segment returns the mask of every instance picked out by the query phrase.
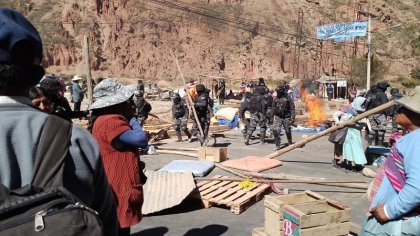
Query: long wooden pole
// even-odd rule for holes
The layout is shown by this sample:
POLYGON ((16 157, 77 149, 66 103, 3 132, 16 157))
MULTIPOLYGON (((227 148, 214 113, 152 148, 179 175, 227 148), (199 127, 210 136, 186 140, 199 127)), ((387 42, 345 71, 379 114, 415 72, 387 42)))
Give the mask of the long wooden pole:
POLYGON ((360 120, 369 116, 387 109, 395 105, 395 101, 391 101, 389 102, 384 104, 373 109, 363 113, 345 122, 339 124, 335 126, 329 128, 321 132, 311 136, 296 143, 280 150, 274 152, 264 157, 273 159, 296 148, 303 146, 303 145, 321 137, 331 133, 337 130, 347 126, 352 125, 356 122, 360 120))
POLYGON ((168 150, 183 151, 196 151, 197 153, 198 149, 199 148, 191 148, 175 147, 159 147, 156 149, 161 150, 168 150))
POLYGON ((184 152, 180 151, 166 150, 157 149, 155 150, 159 153, 168 154, 174 154, 188 156, 198 158, 198 154, 196 153, 184 152))
POLYGON ((88 37, 84 35, 84 45, 83 49, 84 53, 85 68, 87 79, 87 88, 88 106, 90 107, 92 103, 93 98, 92 83, 92 79, 90 67, 89 47, 89 45, 88 37))
POLYGON ((322 183, 333 184, 352 183, 367 183, 364 181, 315 181, 295 180, 272 180, 254 179, 234 178, 220 178, 200 177, 196 177, 193 179, 200 181, 207 181, 211 180, 218 181, 242 181, 249 180, 253 182, 262 183, 304 183, 311 184, 322 183))
MULTIPOLYGON (((189 100, 189 104, 190 102, 191 106, 195 120, 200 132, 201 135, 204 139, 204 133, 200 124, 197 113, 196 112, 193 101, 192 100, 191 96, 187 89, 186 93, 189 100)), ((184 84, 186 84, 186 81, 181 70, 178 60, 174 52, 173 55, 173 56, 180 74, 182 79, 183 79, 184 84)))

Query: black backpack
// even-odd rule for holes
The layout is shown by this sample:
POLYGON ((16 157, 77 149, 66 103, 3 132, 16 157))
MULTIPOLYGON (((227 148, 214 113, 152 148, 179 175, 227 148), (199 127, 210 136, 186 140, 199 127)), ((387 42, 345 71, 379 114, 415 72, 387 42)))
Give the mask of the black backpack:
POLYGON ((250 99, 250 108, 251 112, 262 112, 262 105, 263 107, 262 100, 262 95, 258 94, 254 94, 250 99))
POLYGON ((78 200, 76 196, 71 193, 63 187, 64 160, 67 155, 68 151, 71 133, 71 123, 52 115, 50 115, 44 127, 38 148, 34 166, 34 170, 31 184, 12 190, 0 183, 0 235, 20 235, 24 236, 39 235, 103 235, 103 228, 97 212, 91 209, 78 200))
POLYGON ((275 114, 281 118, 286 118, 283 116, 285 116, 289 109, 288 105, 288 101, 287 97, 281 97, 277 99, 275 103, 275 114))

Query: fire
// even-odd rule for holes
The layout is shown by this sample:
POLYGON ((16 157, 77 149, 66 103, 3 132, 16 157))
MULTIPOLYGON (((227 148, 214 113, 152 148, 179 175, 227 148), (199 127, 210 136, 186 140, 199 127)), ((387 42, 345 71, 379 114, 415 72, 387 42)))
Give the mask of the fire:
POLYGON ((302 99, 305 103, 305 107, 308 112, 308 125, 312 127, 318 127, 320 122, 327 120, 327 117, 323 110, 323 104, 322 102, 317 96, 309 94, 307 90, 304 90, 302 95, 302 99))

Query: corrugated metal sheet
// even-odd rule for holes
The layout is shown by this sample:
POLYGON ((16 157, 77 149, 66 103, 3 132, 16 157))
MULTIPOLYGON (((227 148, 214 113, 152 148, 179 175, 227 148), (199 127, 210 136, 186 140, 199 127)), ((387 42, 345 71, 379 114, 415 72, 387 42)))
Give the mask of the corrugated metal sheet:
POLYGON ((143 214, 147 215, 156 212, 173 207, 180 204, 196 187, 193 177, 192 172, 176 173, 171 173, 164 171, 160 171, 146 170, 145 174, 147 177, 147 182, 144 186, 144 201, 142 209, 143 214))

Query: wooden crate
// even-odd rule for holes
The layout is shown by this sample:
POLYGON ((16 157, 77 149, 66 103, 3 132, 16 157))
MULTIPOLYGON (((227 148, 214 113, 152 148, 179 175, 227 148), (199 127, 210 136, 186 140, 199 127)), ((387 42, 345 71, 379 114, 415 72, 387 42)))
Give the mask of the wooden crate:
POLYGON ((198 150, 198 159, 201 160, 205 160, 215 162, 221 162, 227 160, 227 148, 222 148, 204 147, 200 147, 198 150))
POLYGON ((266 233, 265 234, 264 227, 260 227, 258 228, 254 228, 252 231, 252 236, 271 236, 269 235, 266 233))
POLYGON ((235 214, 240 214, 244 211, 250 206, 262 199, 265 195, 271 192, 270 186, 266 184, 257 183, 252 187, 246 189, 242 189, 239 185, 239 181, 221 181, 216 179, 224 178, 228 178, 230 177, 218 175, 213 177, 215 180, 199 182, 197 185, 198 191, 197 197, 202 201, 204 207, 208 208, 215 205, 220 205, 230 207, 231 212, 235 214))
POLYGON ((308 190, 302 193, 292 194, 288 195, 272 196, 266 195, 264 202, 265 208, 264 212, 265 216, 265 222, 264 227, 267 234, 271 236, 278 236, 282 235, 283 221, 283 206, 287 204, 291 205, 296 204, 308 203, 309 202, 325 201, 326 198, 314 192, 308 190))
POLYGON ((327 200, 326 202, 307 203, 296 205, 283 205, 283 235, 308 236, 322 236, 327 235, 331 236, 340 235, 348 235, 350 230, 350 208, 349 208, 338 203, 327 200))

